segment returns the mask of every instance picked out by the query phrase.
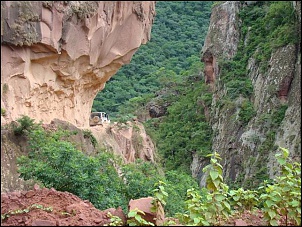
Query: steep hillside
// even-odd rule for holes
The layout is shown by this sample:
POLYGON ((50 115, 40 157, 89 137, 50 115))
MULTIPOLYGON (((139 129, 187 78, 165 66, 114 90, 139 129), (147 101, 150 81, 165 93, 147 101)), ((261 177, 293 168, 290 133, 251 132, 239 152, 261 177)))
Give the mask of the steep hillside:
MULTIPOLYGON (((222 155, 225 178, 229 180, 227 181, 248 187, 256 187, 265 179, 271 178, 275 175, 277 170, 274 156, 279 146, 289 149, 293 158, 297 160, 301 159, 301 54, 300 50, 301 40, 300 32, 301 20, 301 2, 254 2, 249 5, 238 2, 225 2, 214 7, 208 32, 202 52, 202 59, 205 64, 205 82, 211 85, 213 90, 213 100, 211 106, 210 121, 213 131, 212 149, 222 155)), ((201 186, 205 183, 202 179, 201 186)))
MULTIPOLYGON (((156 155, 154 145, 149 137, 146 133, 142 124, 138 122, 116 123, 109 124, 105 123, 99 126, 79 128, 68 122, 57 119, 55 119, 49 124, 43 124, 43 129, 50 131, 55 131, 59 129, 67 130, 73 134, 66 140, 75 144, 77 149, 88 155, 92 156, 101 151, 106 151, 114 154, 121 159, 124 164, 131 163, 135 163, 138 159, 154 163, 156 158, 156 155)), ((15 135, 11 127, 7 125, 1 131, 1 192, 7 192, 17 190, 30 189, 36 181, 25 181, 19 176, 18 169, 17 160, 20 156, 28 154, 29 150, 28 138, 24 136, 15 135)))
MULTIPOLYGON (((128 109, 133 115, 142 116, 140 120, 144 122, 147 131, 155 142, 163 165, 166 170, 173 170, 178 169, 184 172, 189 172, 200 181, 200 187, 205 185, 205 176, 202 171, 203 167, 210 161, 207 155, 215 151, 220 153, 223 161, 224 177, 233 187, 240 186, 251 188, 257 187, 263 180, 271 179, 278 170, 275 161, 274 156, 279 146, 289 149, 292 158, 299 160, 301 156, 301 96, 301 54, 300 49, 301 37, 300 33, 301 17, 300 2, 248 2, 215 2, 212 9, 211 18, 200 59, 204 65, 196 64, 194 60, 189 67, 183 71, 160 69, 158 74, 165 87, 152 94, 147 92, 140 96, 129 100, 126 104, 128 109)), ((188 63, 194 58, 187 58, 188 63)))

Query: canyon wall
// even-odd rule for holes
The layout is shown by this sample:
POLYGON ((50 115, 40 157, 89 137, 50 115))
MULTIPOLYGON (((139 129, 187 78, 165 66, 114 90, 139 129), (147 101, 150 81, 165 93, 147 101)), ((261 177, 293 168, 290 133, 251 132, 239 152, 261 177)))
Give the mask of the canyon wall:
POLYGON ((25 115, 29 116, 39 122, 49 123, 52 119, 56 118, 67 121, 81 127, 88 126, 91 109, 93 101, 98 92, 104 88, 106 83, 117 71, 123 65, 129 63, 133 55, 140 46, 150 40, 151 28, 155 14, 155 1, 72 1, 58 1, 22 2, 2 1, 1 6, 1 110, 6 113, 1 114, 1 123, 4 124, 25 115))
MULTIPOLYGON (((239 17, 239 13, 243 7, 253 7, 257 2, 251 2, 228 1, 216 5, 212 10, 210 25, 202 52, 201 60, 205 63, 205 82, 212 87, 213 97, 211 106, 210 121, 213 131, 213 142, 212 149, 222 155, 223 175, 228 182, 235 183, 250 187, 259 185, 254 179, 260 180, 273 177, 278 173, 277 162, 274 156, 279 151, 278 146, 286 148, 290 151, 290 157, 299 161, 301 157, 301 59, 300 40, 298 44, 289 44, 273 49, 270 58, 265 66, 265 70, 261 69, 260 61, 255 58, 256 54, 252 54, 247 63, 246 77, 240 80, 250 80, 253 92, 249 98, 241 96, 229 100, 230 93, 226 85, 227 81, 223 78, 221 73, 223 61, 232 60, 237 53, 242 32, 242 22, 239 17), (253 115, 247 122, 243 122, 241 118, 247 103, 251 111, 244 113, 253 115), (282 120, 282 111, 286 111, 282 120), (278 122, 279 118, 283 121, 278 122)), ((205 186, 205 175, 200 171, 207 163, 204 158, 193 157, 193 167, 192 171, 194 176, 199 176, 200 186, 205 186)), ((292 3, 296 16, 297 29, 301 28, 301 1, 292 3)), ((246 35, 243 42, 246 48, 249 41, 249 35, 246 35)), ((235 67, 233 73, 236 80, 235 67)), ((237 90, 242 88, 237 86, 237 90)))

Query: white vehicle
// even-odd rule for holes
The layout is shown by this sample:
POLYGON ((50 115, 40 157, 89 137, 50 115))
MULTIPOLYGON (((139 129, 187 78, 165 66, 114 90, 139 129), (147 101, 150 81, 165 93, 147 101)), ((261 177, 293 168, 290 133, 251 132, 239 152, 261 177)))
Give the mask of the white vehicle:
POLYGON ((90 126, 101 125, 104 123, 110 123, 110 120, 108 114, 104 112, 92 112, 89 119, 89 124, 90 126))

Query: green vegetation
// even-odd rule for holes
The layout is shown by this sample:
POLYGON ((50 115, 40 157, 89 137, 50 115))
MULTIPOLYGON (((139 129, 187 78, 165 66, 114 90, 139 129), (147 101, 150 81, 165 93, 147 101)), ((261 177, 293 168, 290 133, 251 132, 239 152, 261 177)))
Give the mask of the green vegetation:
POLYGON ((47 212, 52 212, 53 210, 53 208, 51 207, 44 207, 43 205, 37 204, 32 204, 32 205, 26 208, 22 209, 12 210, 6 213, 2 214, 1 215, 1 221, 2 221, 9 217, 13 215, 21 214, 30 212, 30 211, 35 209, 39 209, 43 210, 47 212))
POLYGON ((288 162, 289 155, 289 151, 284 148, 280 148, 282 152, 275 155, 279 164, 281 167, 280 175, 274 180, 274 184, 268 184, 264 186, 266 192, 260 195, 260 199, 263 203, 264 218, 273 226, 277 225, 277 221, 282 217, 280 216, 285 216, 286 224, 287 226, 291 220, 297 225, 301 225, 301 163, 295 162, 288 162))
MULTIPOLYGON (((152 30, 152 39, 145 45, 140 47, 133 57, 131 63, 125 66, 106 84, 106 88, 94 99, 93 110, 103 110, 110 113, 115 120, 122 121, 148 114, 146 107, 151 101, 160 106, 166 106, 166 114, 159 119, 151 119, 144 123, 148 133, 156 144, 160 158, 166 171, 176 169, 190 173, 189 167, 192 160, 192 153, 197 152, 202 158, 211 152, 213 134, 210 125, 207 121, 205 113, 211 111, 212 92, 203 82, 202 74, 204 65, 200 61, 199 53, 203 44, 197 37, 203 35, 200 40, 204 40, 205 33, 200 32, 208 30, 209 14, 212 2, 157 2, 157 13, 152 30), (187 27, 181 30, 181 26, 187 27), (200 14, 201 11, 206 13, 200 14)), ((288 2, 258 2, 249 6, 242 7, 239 16, 242 21, 240 40, 237 53, 232 60, 219 60, 221 74, 218 83, 220 87, 226 89, 227 94, 219 100, 217 104, 229 111, 233 111, 233 117, 237 119, 239 124, 246 126, 256 113, 252 100, 253 96, 253 88, 252 81, 248 77, 247 63, 249 58, 254 57, 263 71, 267 66, 271 53, 276 48, 289 43, 296 43, 298 36, 294 16, 292 4, 288 2), (276 31, 289 31, 284 37, 276 36, 276 31), (236 99, 242 99, 241 105, 237 106, 236 99)), ((284 106, 278 111, 279 115, 273 120, 280 122, 286 107, 284 106)), ((269 137, 260 152, 268 147, 272 148, 269 137)), ((221 3, 217 2, 212 5, 221 3)))
POLYGON ((90 130, 86 129, 87 130, 83 130, 84 138, 89 138, 94 147, 96 147, 97 143, 97 142, 96 138, 95 138, 90 130))
POLYGON ((1 116, 6 116, 6 110, 3 108, 1 108, 1 116))
MULTIPOLYGON (((27 123, 21 123, 23 131, 26 131, 29 147, 29 154, 20 156, 17 160, 19 166, 18 170, 22 178, 26 180, 32 179, 41 182, 44 186, 49 188, 53 187, 57 190, 70 192, 85 200, 86 199, 93 203, 95 207, 103 210, 108 208, 121 206, 126 211, 129 199, 136 199, 153 194, 154 185, 158 182, 165 182, 171 195, 166 205, 169 214, 180 212, 184 209, 184 203, 178 202, 185 198, 186 187, 197 187, 197 183, 191 176, 181 173, 175 171, 167 172, 165 177, 161 168, 153 163, 149 162, 144 162, 138 159, 135 163, 123 164, 119 158, 110 153, 100 150, 99 149, 96 156, 90 156, 76 149, 74 144, 66 140, 68 136, 72 136, 72 132, 59 129, 54 132, 50 131, 46 131, 38 124, 33 123, 33 120, 24 116, 16 121, 27 123), (120 175, 115 168, 117 166, 121 171, 120 175)), ((158 200, 162 199, 157 195, 158 200)))
MULTIPOLYGON (((224 225, 229 218, 233 216, 242 214, 246 209, 251 211, 256 210, 260 210, 264 213, 264 217, 268 225, 273 226, 278 226, 277 222, 281 217, 285 217, 285 225, 291 223, 294 225, 301 225, 301 163, 299 163, 289 160, 289 151, 284 148, 280 148, 281 152, 275 155, 280 166, 280 175, 276 177, 270 185, 266 182, 256 190, 245 190, 242 188, 232 190, 223 182, 222 171, 222 167, 218 161, 222 158, 215 152, 208 157, 211 157, 210 164, 203 169, 207 177, 207 186, 201 191, 197 191, 194 187, 187 190, 186 210, 182 213, 178 213, 175 215, 183 225, 197 226, 224 225)), ((143 212, 138 210, 129 211, 128 217, 133 217, 128 224, 132 226, 146 225, 153 226, 153 223, 147 223, 142 217, 143 212)), ((155 201, 164 205, 165 200, 170 195, 165 192, 165 186, 164 182, 158 182, 155 186, 154 193, 155 201)))
MULTIPOLYGON (((203 80, 203 65, 200 61, 200 52, 206 32, 208 28, 211 7, 222 3, 221 1, 215 2, 157 2, 156 7, 157 14, 152 29, 152 38, 147 44, 140 47, 133 57, 130 64, 125 66, 106 84, 106 88, 97 95, 93 105, 93 110, 103 110, 108 112, 116 119, 126 120, 136 117, 143 119, 148 113, 147 107, 150 102, 166 108, 164 116, 148 120, 144 124, 147 132, 156 144, 160 161, 166 171, 177 170, 190 174, 190 165, 192 161, 192 153, 197 153, 199 157, 204 157, 211 152, 213 133, 210 124, 207 120, 211 118, 212 93, 203 80)), ((253 57, 260 68, 262 73, 267 71, 268 63, 272 52, 278 48, 288 44, 297 44, 300 39, 293 6, 291 2, 271 2, 258 2, 244 7, 240 10, 238 19, 242 21, 240 29, 240 40, 236 54, 232 60, 218 59, 220 74, 219 78, 216 82, 217 88, 225 90, 227 94, 217 100, 216 107, 220 107, 220 113, 225 112, 238 124, 246 127, 256 114, 256 108, 253 103, 253 85, 251 80, 248 76, 248 60, 253 57), (278 33, 285 34, 279 37, 278 33)), ((258 150, 264 160, 268 152, 277 149, 273 145, 275 138, 276 132, 284 117, 287 106, 280 106, 268 113, 272 119, 264 124, 264 128, 267 132, 258 150)), ((259 179, 246 179, 245 186, 255 187, 258 182, 267 178, 267 170, 261 166, 254 177, 259 179)))
POLYGON ((168 198, 166 200, 166 204, 163 204, 165 208, 165 212, 166 216, 173 216, 177 213, 181 213, 185 212, 186 208, 186 205, 185 200, 187 196, 187 189, 190 188, 194 188, 198 189, 199 187, 197 182, 196 179, 192 178, 191 174, 187 174, 180 171, 174 170, 170 170, 172 171, 166 171, 165 174, 165 181, 167 186, 166 186, 165 190, 168 194, 168 198))
POLYGON ((181 78, 180 74, 183 74, 195 65, 201 64, 199 55, 203 45, 203 41, 207 31, 209 23, 212 2, 204 2, 200 1, 196 2, 184 1, 172 2, 158 1, 156 4, 156 16, 152 28, 151 40, 139 48, 131 60, 130 64, 123 66, 106 84, 105 89, 100 92, 95 99, 93 104, 92 111, 104 111, 110 114, 112 120, 128 113, 134 114, 134 110, 138 107, 144 106, 156 92, 165 87, 171 85, 181 78))
POLYGON ((26 45, 29 46, 39 41, 39 34, 37 33, 36 26, 36 22, 38 22, 40 18, 38 14, 34 11, 34 8, 31 2, 27 1, 19 1, 13 3, 12 7, 16 7, 18 10, 18 17, 14 22, 11 27, 13 34, 9 37, 9 41, 15 45, 20 46, 26 45))
POLYGON ((145 123, 146 129, 148 133, 157 144, 158 153, 162 159, 162 163, 166 170, 179 170, 190 174, 189 166, 192 161, 192 152, 197 152, 199 156, 204 156, 208 154, 211 149, 212 130, 206 119, 205 112, 206 112, 205 108, 209 107, 211 100, 211 94, 208 86, 201 81, 198 81, 192 84, 192 81, 188 80, 180 84, 176 88, 179 93, 184 94, 181 96, 177 96, 178 100, 175 100, 172 105, 168 107, 166 116, 162 117, 160 124, 156 124, 156 120, 151 119, 145 123))
MULTIPOLYGON (((239 12, 239 16, 242 21, 241 30, 241 37, 236 54, 232 60, 220 60, 219 64, 221 71, 220 79, 221 87, 225 86, 228 95, 222 99, 229 99, 234 100, 239 97, 247 98, 248 100, 243 103, 239 115, 239 120, 246 125, 255 113, 253 105, 249 100, 251 99, 253 92, 253 87, 250 79, 247 77, 248 73, 247 68, 248 60, 252 57, 256 59, 256 63, 260 66, 262 73, 267 70, 268 62, 271 56, 272 51, 279 47, 290 44, 297 44, 299 41, 300 34, 298 34, 298 24, 296 23, 294 9, 290 2, 280 2, 258 2, 254 5, 246 6, 239 12)), ((286 110, 286 107, 281 107, 280 114, 276 120, 280 121, 282 117, 282 111, 286 110)))
POLYGON ((135 117, 139 118, 148 115, 147 104, 154 101, 158 106, 167 106, 167 114, 160 119, 151 119, 144 123, 148 133, 156 143, 161 162, 166 171, 175 170, 183 171, 189 175, 190 171, 189 167, 192 160, 192 153, 196 152, 201 156, 207 155, 211 150, 212 130, 204 115, 209 109, 212 99, 210 88, 203 81, 203 64, 200 60, 200 53, 209 23, 210 16, 211 2, 164 2, 158 1, 156 5, 157 16, 152 27, 152 38, 147 44, 140 47, 133 57, 129 65, 123 66, 113 78, 106 84, 106 88, 98 94, 94 102, 92 111, 103 110, 109 113, 114 121, 123 122, 135 117))
MULTIPOLYGON (((287 109, 287 105, 281 105, 280 107, 271 111, 271 113, 264 114, 257 119, 258 121, 257 123, 261 125, 265 130, 266 128, 265 138, 261 145, 259 146, 258 151, 262 155, 263 159, 263 161, 267 160, 267 156, 269 151, 273 151, 277 150, 277 146, 274 146, 275 141, 277 132, 278 129, 285 116, 285 113, 287 109)), ((259 181, 266 179, 264 178, 268 179, 268 175, 266 172, 266 167, 261 166, 260 162, 258 165, 259 165, 258 171, 253 182, 254 187, 259 181)))
POLYGON ((166 200, 168 196, 168 194, 165 190, 164 186, 166 185, 165 182, 159 181, 160 182, 156 182, 154 186, 156 188, 154 189, 153 190, 153 198, 151 212, 157 213, 159 210, 161 205, 164 209, 164 207, 166 204, 166 200))
POLYGON ((289 153, 287 149, 279 148, 282 152, 275 155, 278 162, 281 166, 280 176, 276 177, 273 183, 269 184, 259 187, 257 191, 245 190, 241 188, 229 191, 227 185, 223 183, 222 172, 222 166, 218 163, 219 155, 215 153, 211 155, 211 163, 203 169, 207 174, 207 185, 202 195, 193 188, 188 190, 187 210, 185 213, 178 213, 177 216, 182 223, 188 225, 220 225, 233 215, 242 213, 246 209, 250 210, 257 209, 261 209, 268 224, 276 226, 281 216, 286 217, 286 226, 290 221, 296 225, 301 225, 301 164, 288 159, 289 153))
POLYGON ((113 155, 105 152, 100 152, 96 157, 88 156, 78 150, 69 142, 60 139, 62 134, 60 131, 51 133, 46 132, 41 128, 28 132, 29 142, 29 146, 30 152, 28 156, 22 156, 18 159, 20 176, 26 180, 33 179, 41 181, 45 187, 49 188, 53 187, 61 191, 68 191, 84 199, 89 199, 98 209, 105 209, 108 207, 115 207, 119 204, 125 205, 126 201, 123 191, 122 182, 112 164, 113 155))
MULTIPOLYGON (((301 163, 290 161, 288 149, 280 148, 283 154, 275 154, 281 169, 280 173, 272 183, 259 187, 257 191, 246 190, 242 188, 230 190, 223 180, 222 173, 222 167, 219 161, 221 159, 218 153, 209 154, 210 162, 203 170, 206 175, 206 188, 198 189, 197 183, 191 178, 183 173, 175 171, 168 171, 165 175, 161 174, 162 170, 150 162, 143 162, 139 160, 135 163, 129 164, 123 164, 118 158, 111 154, 100 150, 96 156, 89 156, 79 151, 69 142, 62 140, 65 135, 72 135, 61 130, 54 132, 44 131, 40 125, 34 124, 32 128, 27 130, 27 135, 29 139, 29 155, 18 157, 19 172, 21 177, 27 180, 31 179, 40 181, 47 188, 53 187, 60 191, 67 191, 90 201, 99 209, 103 210, 108 208, 121 206, 126 211, 129 200, 153 195, 153 211, 158 210, 160 205, 165 209, 166 216, 177 216, 182 223, 192 225, 222 225, 235 211, 240 213, 245 209, 262 209, 266 220, 273 226, 281 216, 286 216, 286 221, 301 224, 301 163), (119 166, 122 174, 118 174, 114 166, 119 166)), ((141 218, 142 211, 135 210, 128 213, 129 225, 152 225, 141 218)), ((114 222, 119 223, 119 220, 112 218, 114 222)), ((3 216, 4 218, 13 213, 8 213, 3 216)))
POLYGON ((2 92, 4 95, 7 94, 9 87, 8 89, 8 84, 6 83, 4 83, 2 87, 2 92))
POLYGON ((253 103, 249 101, 246 100, 245 99, 241 105, 241 109, 239 113, 239 119, 245 126, 248 123, 255 114, 257 112, 254 109, 253 103))
POLYGON ((30 117, 23 115, 15 121, 18 123, 14 124, 13 122, 12 127, 13 131, 16 136, 24 135, 26 134, 35 127, 36 127, 35 122, 34 124, 34 119, 31 119, 30 117))
POLYGON ((133 210, 129 211, 128 216, 127 224, 130 226, 154 226, 154 224, 150 222, 149 222, 142 218, 143 214, 144 215, 146 214, 142 211, 136 208, 133 210))
POLYGON ((235 190, 231 190, 229 191, 230 201, 231 206, 236 207, 236 208, 239 212, 243 212, 244 210, 248 210, 252 211, 254 207, 255 207, 259 204, 258 193, 256 190, 246 190, 240 187, 241 188, 239 188, 235 190))
MULTIPOLYGON (((160 165, 139 160, 130 164, 122 164, 118 158, 100 149, 96 156, 88 156, 78 150, 70 143, 63 140, 64 131, 46 132, 39 127, 34 126, 31 119, 24 117, 14 129, 16 135, 26 134, 29 138, 30 152, 28 156, 18 158, 19 170, 22 178, 39 180, 46 186, 70 192, 90 201, 99 209, 121 206, 126 211, 129 200, 154 195, 154 210, 161 203, 165 209, 166 216, 176 216, 185 225, 221 225, 231 216, 244 210, 262 209, 269 224, 274 226, 281 216, 286 217, 286 221, 301 225, 301 163, 288 161, 288 150, 281 148, 284 153, 276 155, 281 170, 280 175, 272 182, 259 187, 259 183, 268 177, 267 168, 259 163, 255 164, 257 170, 254 178, 245 180, 244 187, 230 189, 223 181, 222 167, 219 163, 220 156, 211 150, 213 133, 207 115, 211 111, 212 93, 209 87, 203 81, 203 67, 199 55, 208 26, 211 2, 162 2, 157 3, 157 16, 153 27, 151 41, 139 48, 129 65, 124 66, 110 81, 102 92, 95 99, 92 111, 106 111, 119 122, 120 127, 128 127, 126 121, 141 116, 146 112, 146 105, 151 102, 167 107, 165 116, 144 122, 147 131, 156 145, 158 150, 160 165), (201 157, 210 159, 210 164, 204 168, 207 179, 207 188, 200 189, 195 179, 191 177, 190 166, 193 154, 197 154, 201 157), (121 170, 121 175, 117 173, 116 166, 121 170)), ((254 5, 244 7, 240 14, 242 22, 241 37, 237 53, 233 60, 219 60, 221 73, 220 80, 216 83, 228 93, 217 102, 221 110, 227 109, 232 111, 239 107, 238 122, 245 127, 255 115, 256 111, 252 102, 253 90, 252 82, 248 77, 247 64, 249 58, 254 57, 264 73, 267 69, 268 61, 273 50, 289 43, 296 44, 300 34, 297 33, 292 4, 287 2, 258 2, 254 5)), ((269 151, 278 149, 273 146, 278 128, 284 118, 287 106, 281 104, 279 108, 263 115, 257 123, 261 124, 266 133, 264 140, 258 150, 261 160, 266 163, 269 151)), ((141 219, 142 211, 134 210, 127 215, 132 218, 128 225, 152 225, 141 219)), ((90 131, 84 131, 84 136, 89 137, 95 146, 97 142, 90 131)), ((112 217, 112 222, 117 224, 121 221, 112 217)), ((240 179, 245 179, 241 174, 240 179)))
POLYGON ((297 44, 300 39, 299 29, 298 28, 299 24, 296 22, 294 10, 292 3, 279 1, 258 2, 258 3, 244 8, 239 13, 242 20, 242 37, 249 37, 246 44, 241 43, 245 50, 242 60, 246 60, 254 53, 254 57, 260 65, 262 72, 267 71, 268 62, 272 52, 275 49, 290 44, 297 44))
POLYGON ((109 211, 107 214, 107 215, 110 219, 111 222, 107 225, 110 226, 122 226, 123 224, 123 223, 120 217, 112 215, 109 211))
POLYGON ((88 18, 96 14, 96 13, 98 9, 98 3, 94 1, 89 1, 81 2, 74 4, 72 2, 68 2, 67 0, 67 2, 69 5, 69 10, 67 13, 67 18, 69 18, 73 16, 74 15, 76 15, 78 19, 82 20, 86 18, 88 18))

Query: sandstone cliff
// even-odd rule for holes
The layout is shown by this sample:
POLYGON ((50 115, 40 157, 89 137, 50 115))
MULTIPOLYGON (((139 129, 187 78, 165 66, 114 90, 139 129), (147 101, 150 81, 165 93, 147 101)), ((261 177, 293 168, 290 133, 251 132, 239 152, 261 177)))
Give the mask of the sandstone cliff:
POLYGON ((121 156, 125 163, 133 162, 138 158, 148 161, 154 161, 154 145, 146 134, 142 125, 136 122, 125 125, 115 124, 107 124, 90 128, 88 124, 93 100, 98 92, 102 90, 107 82, 117 71, 123 65, 129 63, 133 55, 141 44, 145 44, 150 38, 151 28, 155 14, 155 1, 144 2, 100 1, 61 1, 17 2, 3 1, 1 5, 1 109, 6 112, 1 114, 1 123, 3 127, 1 131, 1 191, 22 190, 28 186, 32 187, 32 182, 25 182, 18 177, 16 159, 20 155, 27 153, 27 143, 26 138, 14 136, 12 132, 4 126, 25 114, 37 122, 42 121, 45 127, 54 129, 59 125, 68 130, 77 131, 77 135, 71 137, 71 141, 76 143, 78 149, 92 155, 96 150, 89 138, 85 134, 85 130, 91 130, 100 147, 121 156))
MULTIPOLYGON (((252 96, 248 98, 240 96, 233 100, 222 102, 227 95, 226 81, 221 76, 222 65, 218 63, 227 60, 232 60, 237 53, 238 49, 242 26, 241 21, 238 15, 243 7, 251 6, 257 2, 235 2, 229 1, 217 5, 213 8, 208 32, 202 52, 202 60, 205 64, 205 82, 211 85, 213 89, 213 99, 211 107, 210 120, 214 134, 212 149, 221 154, 225 178, 230 182, 239 182, 244 185, 256 186, 255 178, 261 181, 266 176, 273 177, 276 173, 276 160, 274 156, 279 146, 289 149, 292 158, 301 159, 301 59, 300 44, 295 45, 290 44, 274 49, 267 64, 266 70, 260 69, 260 63, 253 56, 248 59, 247 68, 248 74, 246 78, 250 80, 253 88, 252 96), (243 108, 243 103, 252 103, 251 107, 255 112, 245 125, 240 120, 240 115, 243 108), (284 117, 280 124, 275 123, 283 107, 285 111, 284 117)), ((205 183, 205 176, 200 173, 206 162, 203 158, 194 157, 193 164, 193 175, 202 175, 200 181, 202 187, 205 183)), ((301 2, 292 2, 296 15, 297 23, 301 28, 301 2)), ((250 41, 248 35, 244 38, 244 45, 250 41)))
POLYGON ((122 65, 127 64, 140 45, 146 43, 150 38, 151 28, 155 14, 155 1, 124 2, 120 1, 60 1, 20 2, 4 1, 1 4, 1 108, 5 110, 5 116, 0 118, 2 123, 10 122, 24 115, 34 118, 37 122, 41 120, 45 123, 49 123, 54 118, 65 120, 78 126, 88 126, 88 121, 93 101, 97 93, 103 89, 106 83, 117 71, 122 65))

